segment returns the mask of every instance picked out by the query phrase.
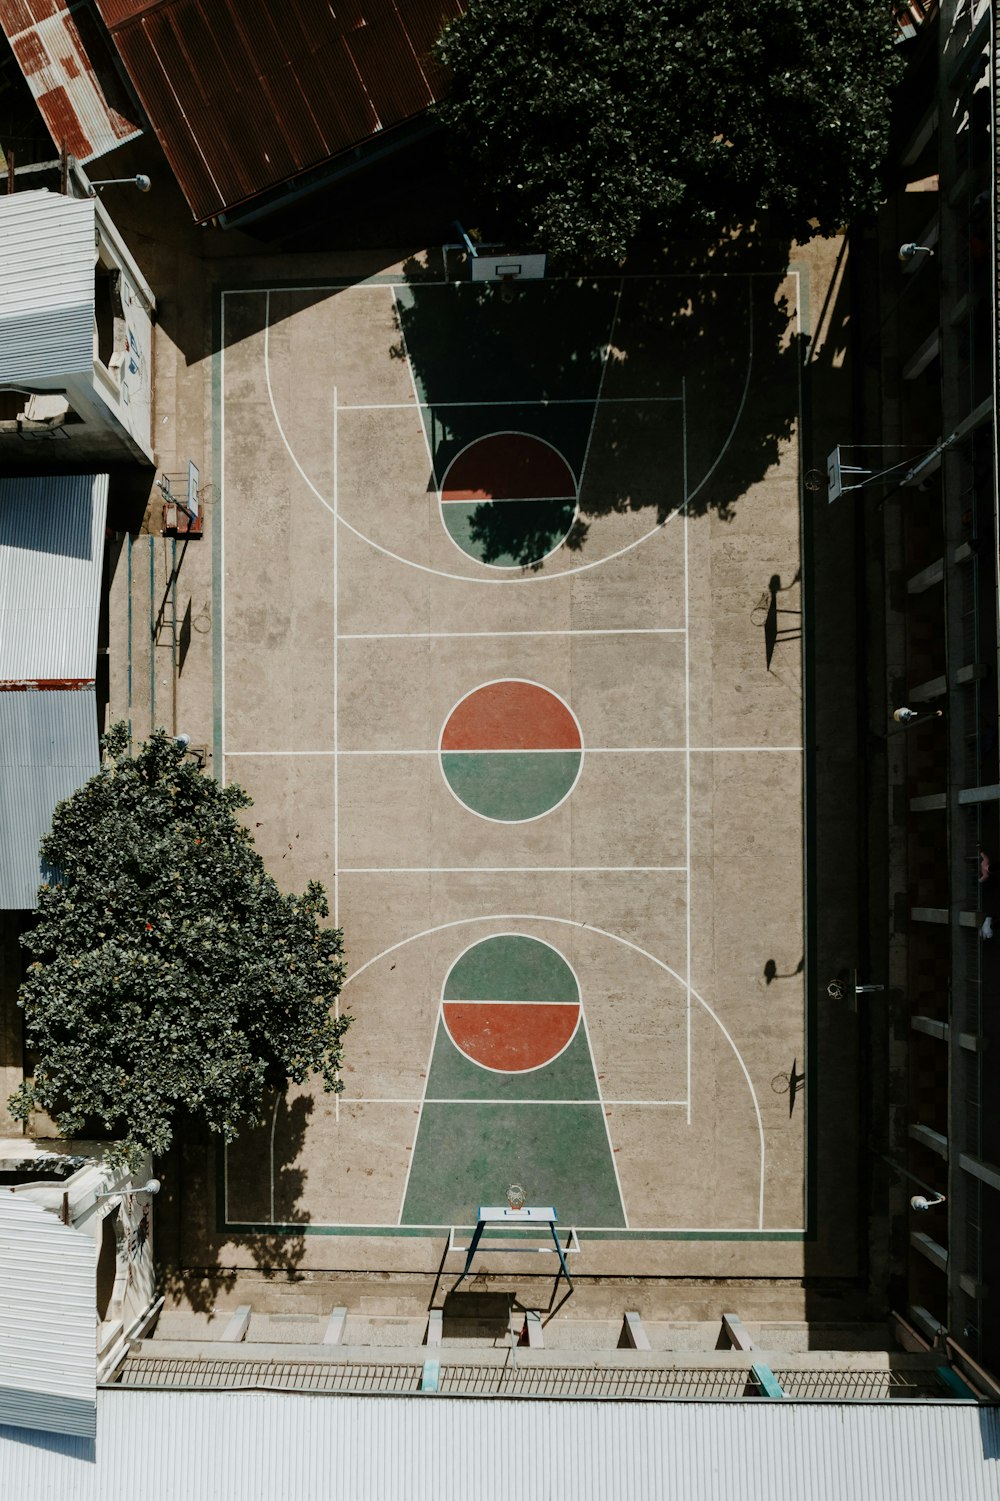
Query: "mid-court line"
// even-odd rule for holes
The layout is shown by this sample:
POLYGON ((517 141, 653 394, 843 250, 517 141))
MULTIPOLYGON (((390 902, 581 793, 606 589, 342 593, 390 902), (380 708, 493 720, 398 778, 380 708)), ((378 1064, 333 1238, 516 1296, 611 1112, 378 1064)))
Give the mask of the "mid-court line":
MULTIPOLYGON (((396 942, 365 961, 344 982, 344 989, 374 964, 412 943, 455 928, 477 923, 521 922, 550 923, 591 933, 618 943, 645 958, 669 975, 683 989, 685 985, 684 978, 663 961, 631 940, 591 924, 571 919, 536 913, 504 913, 454 919, 428 928, 396 942)), ((728 1029, 716 1012, 698 992, 691 988, 690 994, 719 1028, 735 1057, 742 1073, 751 1099, 757 1127, 759 1156, 758 1229, 764 1230, 766 1147, 761 1111, 753 1081, 741 1053, 728 1029)), ((430 1062, 429 1055, 427 1069, 429 1074, 430 1062)))
MULTIPOLYGON (((591 746, 587 745, 586 755, 713 754, 740 754, 773 753, 802 754, 803 746, 760 745, 754 746, 653 746, 637 747, 591 746)), ((225 752, 228 757, 374 757, 395 756, 400 757, 439 756, 437 748, 342 748, 337 749, 295 750, 233 750, 225 752)), ((519 754, 515 751, 505 751, 501 749, 490 754, 519 754)), ((546 754, 548 748, 540 747, 533 754, 546 754)), ((448 754, 464 754, 468 752, 456 751, 448 754)))
POLYGON ((645 873, 660 873, 683 874, 687 872, 687 866, 589 866, 556 866, 449 867, 381 867, 341 867, 341 874, 362 875, 499 874, 520 874, 537 873, 558 874, 611 873, 622 874, 645 873))

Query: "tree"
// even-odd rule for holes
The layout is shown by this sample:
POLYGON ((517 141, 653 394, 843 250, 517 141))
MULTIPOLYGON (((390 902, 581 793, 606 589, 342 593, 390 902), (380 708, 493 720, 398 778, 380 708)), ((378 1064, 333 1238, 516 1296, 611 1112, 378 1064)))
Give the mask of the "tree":
POLYGON ((496 205, 513 216, 530 243, 563 258, 621 257, 641 228, 700 233, 748 222, 765 209, 780 214, 799 237, 834 230, 877 205, 888 135, 892 88, 901 68, 889 0, 845 0, 833 6, 818 0, 736 0, 722 8, 691 0, 470 0, 465 13, 447 24, 436 45, 436 57, 453 71, 453 90, 438 109, 491 189, 496 205))
POLYGON ((283 894, 266 871, 248 830, 235 817, 253 801, 239 786, 225 786, 200 773, 175 741, 159 730, 132 757, 124 724, 105 737, 103 769, 57 809, 40 850, 53 876, 40 890, 34 925, 21 939, 32 958, 20 994, 28 1046, 37 1059, 33 1078, 17 1090, 8 1108, 21 1120, 37 1105, 54 1112, 60 1131, 72 1137, 95 1124, 121 1142, 120 1158, 166 1151, 181 1117, 197 1118, 231 1142, 242 1125, 259 1122, 265 1088, 319 1074, 326 1090, 339 1091, 343 1035, 350 1019, 333 1011, 345 974, 341 933, 319 924, 329 911, 322 886, 313 882, 301 896, 283 894))

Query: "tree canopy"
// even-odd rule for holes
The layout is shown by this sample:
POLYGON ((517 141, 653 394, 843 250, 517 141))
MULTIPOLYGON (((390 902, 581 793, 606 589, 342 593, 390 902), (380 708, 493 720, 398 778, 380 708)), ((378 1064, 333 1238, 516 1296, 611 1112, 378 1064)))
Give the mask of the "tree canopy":
POLYGON ((888 134, 892 88, 900 69, 892 7, 884 0, 845 0, 831 7, 820 0, 734 0, 722 8, 687 0, 469 0, 467 11, 444 27, 435 55, 453 71, 453 90, 438 111, 458 137, 497 205, 512 215, 530 244, 564 258, 620 257, 643 227, 682 233, 724 229, 771 209, 800 237, 834 230, 877 205, 888 134))
POLYGON ((350 1018, 334 1011, 344 976, 341 933, 319 923, 329 913, 323 887, 313 882, 302 896, 281 893, 236 815, 253 802, 245 791, 201 774, 176 742, 160 730, 130 756, 126 728, 119 724, 105 737, 103 770, 57 808, 41 849, 53 877, 41 890, 34 924, 21 940, 32 959, 20 992, 28 1046, 37 1059, 33 1076, 12 1097, 10 1112, 22 1120, 37 1105, 54 1113, 60 1130, 70 1137, 95 1126, 118 1139, 126 1161, 140 1150, 164 1153, 182 1116, 199 1119, 230 1142, 244 1125, 259 1121, 265 1088, 318 1073, 326 1090, 339 1091, 342 1039, 350 1018))

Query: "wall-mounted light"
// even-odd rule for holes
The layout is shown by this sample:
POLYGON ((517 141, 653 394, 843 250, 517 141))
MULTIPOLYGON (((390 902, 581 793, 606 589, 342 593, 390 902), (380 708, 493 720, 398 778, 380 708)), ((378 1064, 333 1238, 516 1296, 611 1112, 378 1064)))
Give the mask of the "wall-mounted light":
POLYGON ((144 193, 149 191, 151 187, 151 179, 146 174, 138 174, 134 177, 93 181, 87 183, 87 195, 92 198, 96 197, 98 188, 109 185, 134 185, 139 191, 144 193))
POLYGON ((900 261, 907 262, 911 260, 919 253, 925 253, 933 257, 934 252, 931 247, 920 245, 914 242, 908 242, 901 245, 898 252, 898 257, 900 261))
POLYGON ((916 1211, 924 1212, 945 1202, 945 1195, 937 1194, 932 1197, 928 1198, 923 1195, 916 1195, 911 1197, 910 1204, 912 1209, 916 1211))
POLYGON ((160 1180, 151 1177, 146 1183, 140 1186, 123 1186, 111 1191, 103 1192, 95 1196, 97 1200, 120 1197, 142 1193, 154 1195, 160 1191, 161 1185, 160 1180))

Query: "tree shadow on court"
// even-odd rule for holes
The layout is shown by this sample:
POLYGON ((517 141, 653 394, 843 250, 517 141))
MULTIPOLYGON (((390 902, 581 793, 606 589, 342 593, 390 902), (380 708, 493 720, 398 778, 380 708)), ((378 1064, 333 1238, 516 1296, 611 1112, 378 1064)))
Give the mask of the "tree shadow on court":
POLYGON ((612 514, 640 513, 653 529, 680 510, 730 520, 741 501, 774 467, 799 423, 799 373, 804 344, 786 270, 792 246, 747 229, 715 245, 676 246, 635 259, 623 271, 500 284, 458 281, 442 286, 422 260, 404 263, 407 285, 397 297, 398 338, 389 353, 409 361, 424 413, 433 464, 427 490, 439 490, 452 457, 488 432, 531 432, 560 449, 574 471, 579 489, 577 513, 567 533, 556 530, 550 509, 483 501, 472 508, 461 545, 482 561, 536 569, 559 542, 575 552, 585 549, 594 521, 612 514))
POLYGON ((212 1313, 218 1298, 231 1294, 240 1277, 262 1277, 269 1281, 295 1281, 307 1246, 303 1227, 311 1218, 301 1201, 305 1186, 305 1173, 299 1166, 314 1101, 307 1095, 271 1092, 266 1098, 262 1124, 244 1131, 225 1156, 219 1138, 188 1122, 178 1133, 178 1142, 161 1167, 163 1188, 157 1204, 158 1265, 167 1306, 179 1304, 199 1313, 212 1313))

